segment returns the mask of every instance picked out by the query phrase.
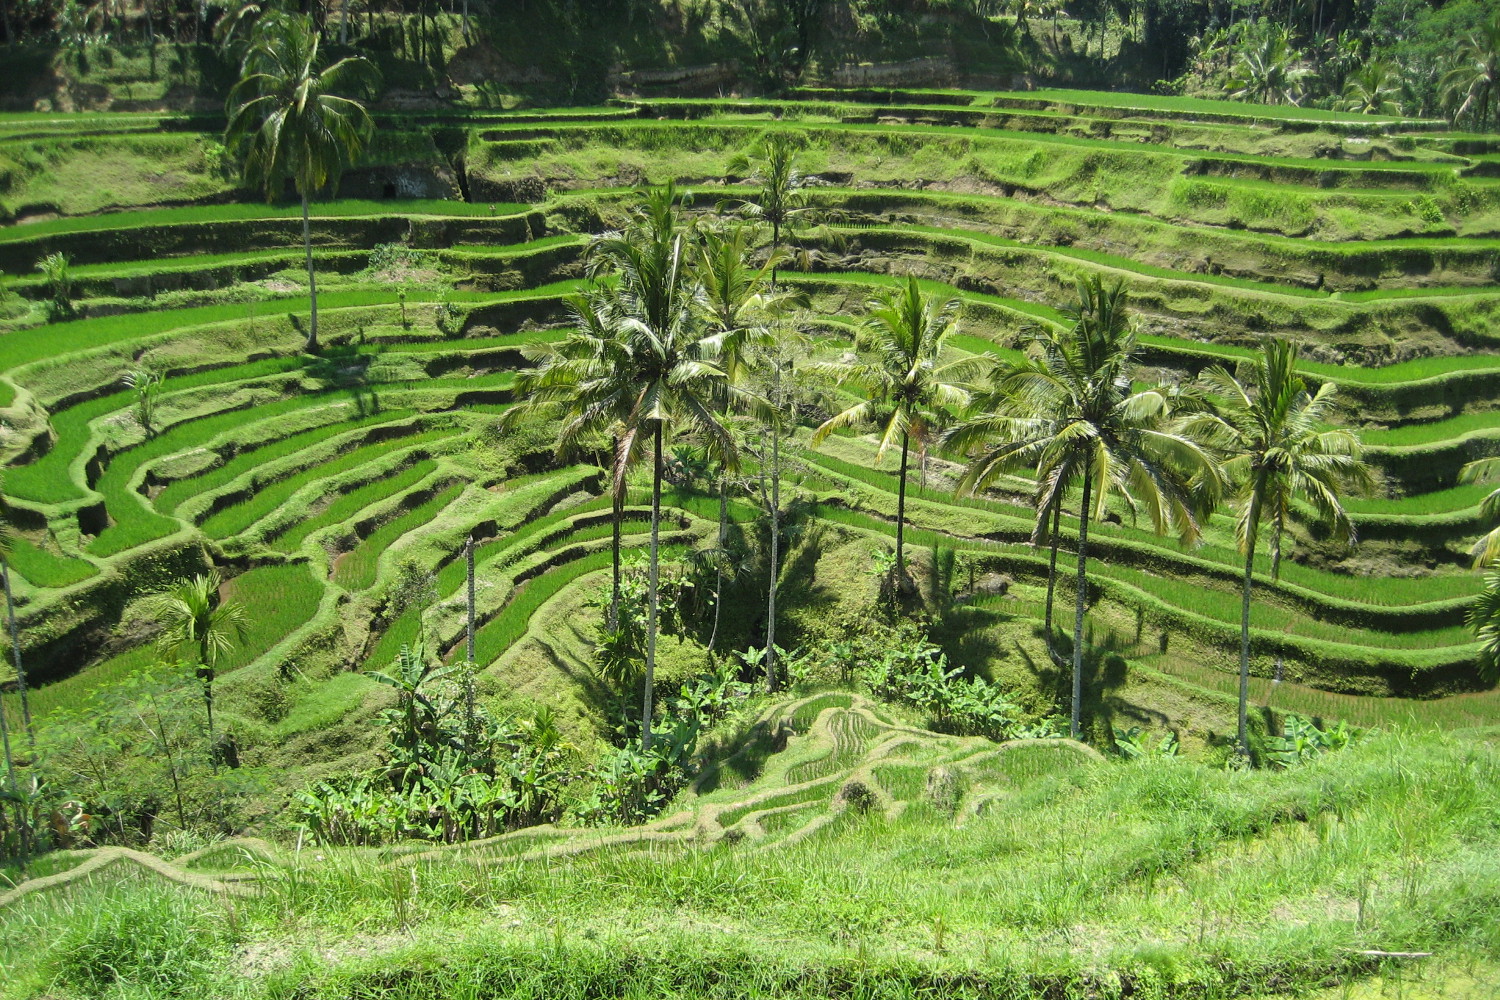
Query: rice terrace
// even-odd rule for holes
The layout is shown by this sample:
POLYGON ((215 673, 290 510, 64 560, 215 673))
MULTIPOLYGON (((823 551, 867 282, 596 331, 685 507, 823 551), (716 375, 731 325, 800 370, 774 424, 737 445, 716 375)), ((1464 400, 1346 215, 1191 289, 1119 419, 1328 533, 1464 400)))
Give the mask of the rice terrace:
POLYGON ((1012 1000, 1494 1000, 1500 988, 1500 15, 1491 0, 299 0, 0 0, 0 633, 0 998, 27 998, 990 998, 1012 1000))

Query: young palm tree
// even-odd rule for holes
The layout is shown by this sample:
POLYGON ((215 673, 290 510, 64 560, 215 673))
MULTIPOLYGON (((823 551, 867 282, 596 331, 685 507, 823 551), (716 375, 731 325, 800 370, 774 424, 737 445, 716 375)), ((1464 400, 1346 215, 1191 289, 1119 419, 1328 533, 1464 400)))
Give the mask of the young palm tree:
POLYGON ((810 209, 804 176, 796 167, 797 146, 794 138, 786 133, 771 133, 764 138, 759 154, 755 158, 737 157, 727 166, 731 173, 751 171, 749 180, 759 189, 752 198, 739 203, 739 210, 747 217, 769 223, 772 230, 770 268, 771 284, 775 284, 783 246, 783 238, 810 209))
POLYGON ((277 12, 264 15, 255 23, 244 59, 244 75, 229 94, 226 145, 244 150, 244 176, 248 184, 262 188, 268 199, 275 198, 286 178, 291 178, 301 200, 304 244, 310 295, 310 320, 306 348, 310 353, 318 350, 317 288, 310 239, 309 199, 314 193, 338 181, 339 175, 359 157, 374 130, 373 121, 360 101, 345 95, 369 96, 379 87, 375 65, 360 57, 346 58, 319 70, 319 36, 308 17, 277 12))
POLYGON ((1282 103, 1296 105, 1303 94, 1302 80, 1308 75, 1308 70, 1299 64, 1303 54, 1292 47, 1289 32, 1273 29, 1251 42, 1239 52, 1229 78, 1230 96, 1270 104, 1282 103))
POLYGON ((1476 120, 1480 128, 1488 129, 1492 122, 1492 106, 1498 106, 1494 99, 1496 85, 1500 80, 1500 8, 1496 8, 1486 22, 1460 42, 1453 65, 1442 78, 1440 88, 1449 101, 1458 105, 1453 115, 1455 122, 1472 109, 1476 110, 1476 120))
POLYGON ((955 297, 940 303, 924 295, 914 275, 898 290, 869 303, 870 314, 861 333, 863 345, 876 351, 874 362, 824 363, 812 369, 832 376, 840 386, 852 387, 865 395, 865 400, 832 416, 815 430, 811 443, 815 448, 838 428, 877 425, 882 430, 877 461, 899 441, 901 451, 898 490, 898 519, 896 541, 897 584, 904 587, 907 581, 904 558, 904 515, 910 446, 914 441, 925 447, 952 411, 960 410, 970 402, 968 381, 981 367, 973 358, 943 363, 940 356, 946 340, 955 331, 960 302, 955 297))
POLYGON ((1078 318, 1070 329, 1039 335, 1034 354, 1002 375, 996 388, 1010 400, 1001 410, 969 418, 946 437, 948 446, 962 452, 976 451, 959 485, 969 492, 990 485, 1002 472, 1034 467, 1038 480, 1037 510, 1053 511, 1073 482, 1082 482, 1077 557, 1077 586, 1074 617, 1071 734, 1077 739, 1081 730, 1083 626, 1087 597, 1087 544, 1090 521, 1099 519, 1111 494, 1121 496, 1134 511, 1144 510, 1157 533, 1176 533, 1183 544, 1193 544, 1199 537, 1198 512, 1210 508, 1220 479, 1210 455, 1174 423, 1170 395, 1157 386, 1137 391, 1131 384, 1136 337, 1125 310, 1126 297, 1121 283, 1106 289, 1097 277, 1079 282, 1078 318))
POLYGON ((218 596, 222 578, 214 571, 182 580, 154 597, 148 609, 158 628, 157 646, 166 655, 181 655, 185 648, 195 660, 195 674, 203 685, 207 714, 210 747, 214 741, 213 692, 218 657, 232 648, 236 641, 244 643, 249 620, 246 610, 237 601, 221 601, 218 596))
POLYGON ((1297 497, 1309 501, 1336 538, 1352 542, 1355 531, 1339 499, 1342 491, 1367 488, 1371 480, 1357 435, 1346 429, 1323 430, 1335 392, 1333 384, 1324 382, 1314 393, 1296 372, 1297 347, 1286 340, 1269 339, 1250 368, 1248 381, 1242 382, 1222 367, 1209 368, 1201 379, 1216 402, 1215 411, 1190 417, 1186 427, 1225 457, 1221 468, 1232 487, 1238 545, 1245 558, 1242 595, 1238 737, 1240 753, 1249 758, 1247 719, 1252 583, 1257 543, 1263 527, 1268 530, 1271 577, 1278 580, 1283 537, 1297 497))
POLYGON ((1402 109, 1399 98, 1402 87, 1402 81, 1394 66, 1382 60, 1371 59, 1350 75, 1344 85, 1341 98, 1336 104, 1336 109, 1364 114, 1401 115, 1402 109))

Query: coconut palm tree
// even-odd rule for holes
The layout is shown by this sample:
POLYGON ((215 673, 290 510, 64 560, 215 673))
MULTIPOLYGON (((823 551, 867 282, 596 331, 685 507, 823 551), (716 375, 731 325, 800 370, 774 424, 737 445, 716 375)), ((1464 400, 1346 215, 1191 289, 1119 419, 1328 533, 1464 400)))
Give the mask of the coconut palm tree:
POLYGON ((651 521, 647 584, 648 612, 642 720, 642 751, 650 751, 655 657, 659 617, 659 529, 665 441, 670 431, 692 431, 702 439, 706 453, 731 470, 738 466, 738 448, 721 415, 721 401, 748 402, 750 397, 730 381, 715 359, 720 349, 717 337, 706 330, 698 311, 700 290, 690 262, 694 232, 679 219, 673 185, 651 190, 625 230, 598 236, 588 252, 588 272, 596 281, 610 275, 618 280, 611 287, 621 358, 606 374, 580 388, 578 425, 594 411, 612 416, 621 410, 619 400, 629 400, 622 417, 622 454, 631 455, 650 435, 653 459, 651 521))
POLYGON ((738 203, 738 210, 748 218, 763 221, 771 226, 770 282, 775 286, 784 238, 810 210, 805 177, 796 166, 797 142, 790 134, 777 132, 766 135, 756 157, 735 157, 727 167, 730 173, 750 172, 749 181, 758 188, 754 196, 738 203))
POLYGON ((832 377, 838 385, 855 389, 866 398, 829 418, 814 431, 811 443, 816 448, 836 429, 874 425, 882 432, 876 461, 899 442, 901 451, 898 488, 898 514, 895 568, 899 587, 907 583, 904 558, 904 515, 910 446, 914 442, 925 448, 951 414, 965 407, 970 401, 969 379, 980 371, 981 363, 972 358, 946 362, 941 361, 942 348, 955 330, 960 301, 954 297, 941 302, 926 296, 913 275, 899 289, 868 303, 869 315, 860 335, 861 346, 874 350, 875 360, 868 362, 858 360, 812 365, 812 370, 832 377))
MULTIPOLYGON (((500 427, 506 430, 527 419, 559 420, 576 414, 577 386, 606 378, 612 368, 624 361, 623 346, 617 330, 618 315, 615 300, 603 289, 595 289, 586 294, 569 297, 568 305, 575 327, 562 341, 525 345, 522 352, 535 366, 517 374, 513 392, 520 401, 501 416, 500 427)), ((611 441, 610 480, 612 507, 612 584, 607 627, 617 627, 622 584, 621 534, 628 468, 639 457, 636 448, 622 449, 621 423, 630 413, 630 398, 623 395, 614 400, 615 412, 609 417, 602 411, 590 414, 586 421, 564 423, 555 447, 560 458, 578 450, 584 438, 597 433, 609 433, 611 441)))
MULTIPOLYGON (((782 255, 774 246, 761 264, 752 263, 753 227, 737 223, 725 230, 707 229, 702 232, 696 276, 702 287, 700 302, 702 318, 718 350, 717 358, 729 385, 742 386, 751 367, 773 376, 764 380, 767 392, 764 396, 779 416, 770 425, 773 442, 773 493, 779 497, 779 459, 782 370, 776 348, 789 345, 788 336, 776 336, 770 327, 794 305, 806 305, 806 296, 773 289, 770 277, 782 255)), ((771 576, 768 588, 768 635, 774 638, 778 507, 772 505, 771 576)), ((727 489, 729 470, 721 465, 718 473, 719 511, 719 551, 727 549, 727 489)), ((725 559, 718 559, 715 580, 715 623, 709 646, 711 653, 718 626, 725 559)), ((774 691, 774 651, 768 638, 767 678, 774 691)), ((726 395, 724 417, 728 420, 731 409, 726 395)))
POLYGON ((1496 8, 1480 28, 1472 32, 1459 43, 1453 64, 1440 81, 1440 89, 1450 102, 1457 105, 1453 117, 1456 121, 1472 109, 1476 111, 1476 120, 1480 128, 1490 128, 1494 116, 1491 108, 1500 109, 1500 103, 1495 102, 1495 88, 1500 76, 1500 8, 1496 8))
POLYGON ((1272 29, 1249 41, 1238 53, 1228 81, 1231 97, 1251 100, 1267 104, 1298 104, 1303 92, 1302 80, 1308 75, 1308 69, 1300 64, 1303 57, 1301 52, 1292 47, 1289 33, 1280 29, 1272 29))
POLYGON ((659 616, 659 530, 665 442, 673 431, 691 431, 702 439, 706 453, 732 469, 738 465, 738 449, 721 416, 725 399, 747 403, 748 395, 732 384, 716 361, 720 342, 703 325, 699 308, 700 289, 692 269, 693 230, 679 219, 673 185, 651 190, 623 230, 601 234, 590 244, 586 259, 590 278, 611 280, 598 291, 600 344, 576 349, 577 357, 564 357, 523 382, 520 389, 539 404, 549 403, 563 410, 558 435, 560 448, 587 435, 608 432, 617 434, 616 468, 623 471, 650 442, 653 458, 651 521, 648 569, 648 613, 642 719, 642 749, 651 747, 655 656, 659 616))
POLYGON ((310 241, 309 197, 336 182, 342 172, 356 160, 373 134, 373 121, 357 97, 372 96, 379 84, 374 64, 361 57, 349 57, 319 70, 319 35, 306 16, 275 12, 264 15, 255 23, 244 59, 244 75, 229 94, 226 145, 243 150, 245 183, 262 188, 268 199, 274 198, 289 177, 301 200, 304 245, 310 295, 310 319, 306 347, 310 353, 318 350, 317 286, 310 241))
POLYGON ((948 447, 972 455, 959 488, 969 492, 990 485, 1001 473, 1034 467, 1038 483, 1036 506, 1040 513, 1034 538, 1042 531, 1045 514, 1053 510, 1073 483, 1081 483, 1074 624, 1071 734, 1077 739, 1081 728, 1083 627, 1087 596, 1087 543, 1090 522, 1101 517, 1110 496, 1119 496, 1136 514, 1144 510, 1158 534, 1175 533, 1184 545, 1199 540, 1198 515, 1215 500, 1220 479, 1210 455, 1174 422, 1171 393, 1157 386, 1138 390, 1132 384, 1136 335, 1126 313, 1126 296, 1121 283, 1108 288, 1096 277, 1079 281, 1075 323, 1068 329, 1043 332, 1036 337, 1032 355, 998 378, 997 390, 1010 400, 1002 409, 968 418, 946 437, 948 447))
POLYGON ((1399 99, 1402 88, 1402 81, 1394 66, 1382 60, 1371 59, 1350 75, 1344 85, 1341 98, 1336 104, 1337 110, 1376 115, 1399 115, 1403 112, 1399 99))
POLYGON ((185 652, 194 659, 195 676, 202 682, 207 713, 210 747, 214 740, 213 695, 217 659, 237 642, 244 643, 249 622, 248 614, 240 602, 219 599, 221 576, 215 571, 182 580, 152 598, 147 610, 158 628, 157 645, 164 655, 180 656, 185 652))
POLYGON ((1370 476, 1357 435, 1345 428, 1325 429, 1336 389, 1328 382, 1311 391, 1296 371, 1297 347, 1284 339, 1268 339, 1242 382, 1220 365, 1206 370, 1200 378, 1215 404, 1213 411, 1189 417, 1186 428, 1223 456, 1221 468, 1232 489, 1237 541, 1245 560, 1242 591, 1238 733, 1240 754, 1249 758, 1247 719, 1252 585, 1257 544, 1263 529, 1267 531, 1272 580, 1279 579, 1283 535, 1294 513, 1294 499, 1307 500, 1336 539, 1352 542, 1355 532, 1339 497, 1348 490, 1369 488, 1370 476))

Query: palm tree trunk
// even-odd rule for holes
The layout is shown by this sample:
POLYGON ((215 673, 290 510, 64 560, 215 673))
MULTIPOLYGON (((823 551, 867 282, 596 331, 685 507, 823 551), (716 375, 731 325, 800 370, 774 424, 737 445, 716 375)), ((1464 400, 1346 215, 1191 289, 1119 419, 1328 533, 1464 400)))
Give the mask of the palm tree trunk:
POLYGON ((318 322, 316 281, 310 239, 309 203, 307 194, 303 191, 301 199, 303 231, 306 265, 309 280, 310 300, 310 324, 305 349, 308 353, 316 353, 318 349, 318 322))
MULTIPOLYGON (((781 242, 780 235, 780 225, 779 221, 773 221, 773 239, 772 243, 773 251, 773 257, 778 254, 781 242)), ((773 291, 777 287, 777 268, 773 266, 770 276, 770 284, 773 291)))
POLYGON ((23 723, 30 745, 35 746, 34 729, 31 716, 20 647, 8 566, 8 561, 0 561, 0 578, 3 582, 6 605, 8 625, 18 689, 23 715, 23 723))
POLYGON ((1053 616, 1057 558, 1059 549, 1060 503, 1054 505, 1051 531, 1049 565, 1047 584, 1044 627, 1049 655, 1054 652, 1053 631, 1053 616))
POLYGON ((901 461, 898 488, 898 516, 896 542, 896 581, 898 590, 905 581, 904 547, 904 517, 906 493, 906 482, 908 470, 909 435, 903 431, 901 461))
POLYGON ((7 50, 13 49, 16 41, 13 21, 11 16, 10 5, 11 0, 0 0, 0 16, 3 16, 3 23, 7 41, 7 50))
MULTIPOLYGON (((608 618, 609 629, 614 630, 619 627, 619 609, 621 598, 622 576, 621 550, 622 538, 623 502, 624 498, 620 483, 611 482, 612 552, 612 587, 608 618)), ((616 439, 616 452, 618 452, 618 439, 616 439)))
POLYGON ((340 32, 340 45, 347 45, 348 35, 349 8, 351 0, 342 0, 341 5, 340 32))
POLYGON ((214 701, 213 689, 214 673, 212 668, 204 667, 203 672, 204 696, 206 705, 210 751, 213 752, 215 728, 213 715, 214 701))
POLYGON ((648 574, 648 598, 649 602, 642 724, 642 753, 649 752, 651 744, 654 673, 659 608, 658 593, 659 567, 659 532, 661 485, 663 474, 662 440, 663 436, 662 422, 657 420, 654 429, 654 460, 648 574))
POLYGON ((465 549, 466 571, 466 599, 467 609, 466 626, 466 659, 472 671, 475 660, 475 612, 476 596, 474 544, 472 535, 466 540, 465 549))
POLYGON ((23 864, 29 853, 29 825, 20 793, 10 744, 8 726, 4 713, 3 698, 0 698, 0 741, 3 741, 4 758, 12 797, 16 807, 17 825, 21 838, 21 849, 23 864))
MULTIPOLYGON (((771 513, 770 558, 770 576, 768 588, 767 629, 766 636, 766 675, 768 692, 775 692, 777 687, 775 652, 776 599, 779 571, 779 427, 774 422, 772 426, 771 513)), ((776 376, 779 384, 779 368, 776 376)))
POLYGON ((712 657, 720 624, 722 602, 723 564, 727 551, 727 476, 722 470, 719 479, 719 515, 718 552, 716 556, 716 578, 714 594, 715 606, 713 625, 707 648, 708 654, 712 657))
POLYGON ((1080 739, 1081 729, 1082 675, 1083 665, 1083 624, 1087 594, 1086 571, 1086 550, 1091 492, 1091 474, 1086 461, 1084 468, 1083 492, 1081 501, 1079 534, 1077 556, 1077 584, 1075 610, 1073 659, 1073 682, 1070 733, 1073 739, 1080 739))
POLYGON ((1240 754, 1248 761, 1249 753, 1247 726, 1248 686, 1250 647, 1250 618, 1254 554, 1253 546, 1247 551, 1242 592, 1241 636, 1238 712, 1238 745, 1240 754))

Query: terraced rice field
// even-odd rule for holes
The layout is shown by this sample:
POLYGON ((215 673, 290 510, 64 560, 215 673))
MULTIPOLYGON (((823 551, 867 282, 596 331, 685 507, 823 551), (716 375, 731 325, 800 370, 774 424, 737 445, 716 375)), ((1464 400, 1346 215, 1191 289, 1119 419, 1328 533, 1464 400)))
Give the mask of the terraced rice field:
MULTIPOLYGON (((966 304, 955 351, 1014 357, 1028 329, 1061 323, 1076 279, 1099 274, 1130 289, 1148 365, 1168 381, 1243 359, 1268 332, 1300 341, 1307 378, 1339 387, 1343 420, 1361 430, 1382 483, 1377 495, 1349 499, 1362 542, 1350 552, 1304 536, 1276 582, 1259 566, 1254 665, 1265 695, 1371 724, 1395 717, 1465 725, 1500 713, 1462 616, 1479 583, 1466 564, 1485 490, 1455 482, 1464 462, 1500 452, 1500 193, 1422 122, 1108 94, 806 91, 782 101, 655 100, 603 108, 442 119, 460 139, 469 200, 326 202, 313 215, 324 353, 300 354, 307 313, 296 207, 251 204, 127 205, 89 215, 8 194, 0 263, 17 303, 0 311, 0 417, 9 429, 4 491, 20 533, 12 556, 24 643, 44 712, 151 659, 132 627, 132 598, 209 559, 233 569, 232 590, 264 624, 229 669, 281 670, 318 656, 346 668, 380 664, 420 637, 451 654, 459 645, 464 540, 477 538, 479 666, 490 667, 525 640, 540 609, 579 598, 573 583, 608 567, 608 504, 596 455, 556 462, 546 428, 496 433, 526 346, 562 336, 587 237, 617 218, 637 182, 676 181, 707 214, 721 197, 749 193, 727 164, 773 128, 797 134, 816 221, 792 233, 800 261, 782 280, 807 295, 816 351, 844 351, 865 299, 909 274, 966 304), (77 316, 46 323, 37 260, 54 251, 73 257, 77 316), (165 375, 150 428, 141 425, 120 372, 145 363, 165 375), (415 575, 432 577, 427 611, 391 597, 415 575), (409 254, 395 271, 372 269, 372 250, 393 243, 409 254)), ((1216 518, 1192 552, 1151 535, 1122 509, 1099 529, 1095 623, 1100 631, 1136 632, 1127 655, 1209 697, 1228 690, 1238 618, 1238 558, 1229 519, 1216 518)), ((1024 477, 985 497, 956 498, 951 466, 936 459, 910 484, 908 545, 958 552, 1031 588, 1043 578, 1045 555, 1026 544, 1033 514, 1024 477)), ((791 438, 791 479, 825 529, 846 540, 892 535, 897 481, 868 438, 844 434, 812 452, 804 428, 791 438)), ((0 150, 66 138, 77 151, 192 123, 135 114, 79 118, 13 115, 0 119, 0 150)), ((678 560, 710 539, 718 501, 701 483, 669 492, 669 556, 678 560)), ((869 722, 845 712, 831 728, 829 754, 793 765, 791 786, 842 772, 869 749, 869 722)), ((740 820, 766 833, 796 829, 801 802, 782 800, 740 820)), ((407 159, 423 156, 411 123, 394 116, 381 124, 407 159)), ((637 541, 646 527, 638 481, 623 531, 637 541)), ((1032 618, 1038 603, 1025 596, 1008 606, 1032 618)), ((755 516, 736 499, 735 521, 755 516)))

